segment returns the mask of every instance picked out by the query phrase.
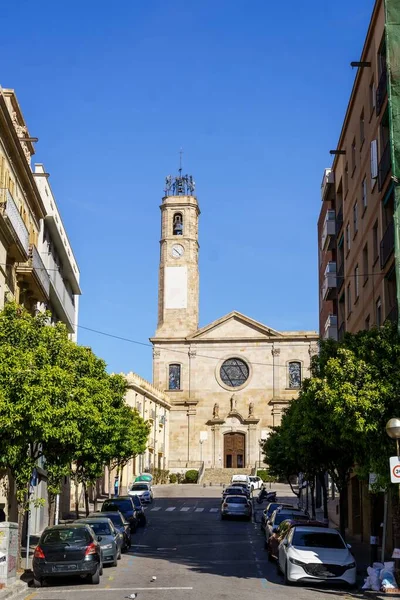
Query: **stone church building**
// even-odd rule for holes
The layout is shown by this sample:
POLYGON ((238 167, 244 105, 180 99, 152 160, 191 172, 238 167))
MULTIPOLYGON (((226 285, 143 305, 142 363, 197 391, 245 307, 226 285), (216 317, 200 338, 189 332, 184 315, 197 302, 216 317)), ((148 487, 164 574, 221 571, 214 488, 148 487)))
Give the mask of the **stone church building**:
POLYGON ((153 385, 166 393, 170 400, 169 427, 169 468, 177 468, 180 464, 191 467, 203 460, 206 468, 251 468, 262 459, 259 441, 267 438, 271 427, 279 424, 283 410, 291 399, 297 396, 302 378, 309 375, 310 358, 317 350, 318 333, 314 331, 278 331, 236 311, 230 313, 199 329, 198 324, 199 308, 198 227, 200 211, 192 178, 181 174, 180 170, 179 176, 166 178, 166 188, 161 207, 161 228, 157 330, 151 341, 153 345, 153 385))

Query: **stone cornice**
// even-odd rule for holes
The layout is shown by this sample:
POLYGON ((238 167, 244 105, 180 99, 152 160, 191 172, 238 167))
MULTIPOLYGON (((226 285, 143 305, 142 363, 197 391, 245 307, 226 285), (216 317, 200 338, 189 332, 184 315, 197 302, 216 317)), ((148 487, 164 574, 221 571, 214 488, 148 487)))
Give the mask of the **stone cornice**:
POLYGON ((161 405, 169 409, 171 407, 171 403, 170 399, 165 392, 161 391, 146 380, 141 377, 135 373, 131 372, 127 374, 122 374, 125 378, 127 382, 128 388, 129 388, 144 394, 147 397, 161 405))

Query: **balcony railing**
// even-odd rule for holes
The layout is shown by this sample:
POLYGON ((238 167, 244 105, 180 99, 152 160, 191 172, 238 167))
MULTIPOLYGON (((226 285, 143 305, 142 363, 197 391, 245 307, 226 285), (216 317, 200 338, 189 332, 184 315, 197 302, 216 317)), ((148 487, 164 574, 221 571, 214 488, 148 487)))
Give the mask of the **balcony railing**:
POLYGON ((346 331, 345 328, 345 324, 343 321, 338 330, 338 339, 339 341, 343 340, 346 331))
POLYGON ((389 141, 385 147, 382 154, 381 159, 378 166, 378 186, 380 192, 384 185, 386 178, 390 171, 391 167, 391 163, 390 146, 389 141))
POLYGON ((336 236, 339 236, 343 223, 343 207, 341 206, 337 214, 336 219, 336 236))
POLYGON ((379 80, 378 86, 376 92, 376 111, 377 117, 380 113, 387 94, 387 72, 386 67, 382 73, 379 80))
POLYGON ((49 274, 52 285, 63 308, 72 327, 76 326, 75 325, 75 307, 71 299, 60 272, 55 269, 52 269, 49 274))
POLYGON ((387 227, 382 239, 380 243, 380 254, 381 268, 383 268, 389 259, 392 254, 394 250, 394 223, 393 218, 387 227))
POLYGON ((34 272, 35 272, 37 278, 40 282, 43 289, 48 297, 50 292, 50 280, 49 275, 46 269, 38 251, 35 245, 33 243, 30 247, 30 262, 34 272))
POLYGON ((392 322, 393 324, 397 324, 398 322, 398 307, 396 304, 389 312, 387 316, 386 317, 385 322, 388 321, 392 322))
POLYGON ((325 219, 322 232, 321 243, 323 249, 329 244, 330 237, 335 235, 336 231, 335 212, 334 210, 328 210, 325 219), (327 243, 328 240, 328 244, 327 243))
POLYGON ((326 321, 324 331, 325 329, 324 339, 332 339, 337 340, 338 335, 337 324, 337 315, 330 314, 327 319, 326 321))
POLYGON ((337 272, 337 276, 336 278, 337 282, 337 286, 338 292, 342 286, 344 282, 344 262, 342 262, 342 263, 338 269, 337 272))
POLYGON ((336 289, 337 285, 336 276, 337 278, 336 271, 336 262, 330 261, 327 265, 325 271, 324 279, 322 287, 322 295, 324 300, 329 299, 330 293, 332 290, 336 289))
POLYGON ((6 220, 11 231, 13 238, 19 245, 23 251, 23 258, 27 259, 29 254, 29 233, 21 216, 14 200, 9 190, 5 188, 0 188, 0 205, 2 213, 6 220))

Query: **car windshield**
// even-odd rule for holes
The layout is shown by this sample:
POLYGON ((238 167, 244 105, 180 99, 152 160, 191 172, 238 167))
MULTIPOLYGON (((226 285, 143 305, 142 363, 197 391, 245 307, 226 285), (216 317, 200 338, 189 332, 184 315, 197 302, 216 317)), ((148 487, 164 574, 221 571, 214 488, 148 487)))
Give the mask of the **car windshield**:
POLYGON ((300 513, 276 513, 274 521, 274 525, 278 525, 283 521, 289 519, 303 520, 307 520, 310 518, 300 513))
POLYGON ((93 529, 97 536, 98 535, 111 535, 112 533, 109 525, 107 522, 103 522, 87 521, 87 524, 93 529))
POLYGON ((56 544, 60 543, 71 544, 76 545, 80 543, 87 543, 91 540, 88 532, 83 526, 78 528, 52 529, 44 532, 42 538, 41 543, 46 544, 56 544))
POLYGON ((109 502, 105 501, 103 505, 103 511, 107 510, 112 511, 118 510, 127 511, 132 510, 132 504, 130 500, 125 500, 115 499, 111 502, 109 502))
POLYGON ((123 520, 121 517, 121 515, 115 512, 111 512, 111 513, 107 515, 107 519, 108 518, 116 525, 122 525, 124 521, 123 520))
POLYGON ((238 488, 232 487, 226 489, 226 494, 244 494, 244 490, 242 488, 238 488))
POLYGON ((131 486, 131 490, 136 491, 148 491, 148 487, 146 484, 142 484, 136 483, 131 486))
POLYGON ((246 498, 245 498, 242 496, 232 496, 226 498, 226 501, 229 505, 229 503, 236 504, 246 504, 247 502, 246 498))
POLYGON ((345 549, 346 547, 340 535, 335 532, 330 533, 326 532, 316 532, 302 531, 296 529, 293 536, 292 545, 296 547, 313 547, 318 548, 341 549, 345 549))

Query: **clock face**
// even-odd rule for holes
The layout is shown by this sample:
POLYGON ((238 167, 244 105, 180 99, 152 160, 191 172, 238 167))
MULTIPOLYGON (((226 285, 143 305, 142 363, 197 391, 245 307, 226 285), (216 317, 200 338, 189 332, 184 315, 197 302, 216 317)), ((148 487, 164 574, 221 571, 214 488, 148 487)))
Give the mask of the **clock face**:
POLYGON ((179 244, 176 244, 172 246, 172 249, 171 254, 173 258, 181 258, 184 252, 184 248, 183 246, 179 244))

